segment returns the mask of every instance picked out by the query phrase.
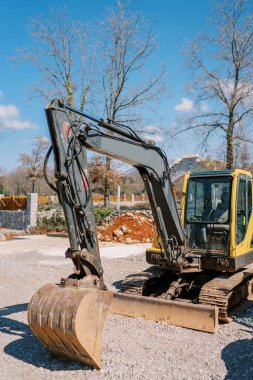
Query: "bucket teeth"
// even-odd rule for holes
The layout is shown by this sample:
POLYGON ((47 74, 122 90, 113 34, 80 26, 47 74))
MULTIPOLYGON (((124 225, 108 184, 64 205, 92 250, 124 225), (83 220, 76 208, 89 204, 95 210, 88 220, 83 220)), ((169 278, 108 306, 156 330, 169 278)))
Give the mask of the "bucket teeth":
POLYGON ((39 289, 32 298, 28 310, 28 321, 31 328, 35 334, 52 354, 65 357, 71 360, 79 361, 89 365, 97 369, 101 368, 101 352, 102 336, 105 318, 110 306, 112 295, 110 292, 106 292, 94 289, 77 289, 69 288, 48 284, 39 289))

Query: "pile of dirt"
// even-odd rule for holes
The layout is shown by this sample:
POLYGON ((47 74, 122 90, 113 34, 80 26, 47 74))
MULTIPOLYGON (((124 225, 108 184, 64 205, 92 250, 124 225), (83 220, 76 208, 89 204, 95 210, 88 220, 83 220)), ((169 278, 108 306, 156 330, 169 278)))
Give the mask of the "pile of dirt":
POLYGON ((0 242, 3 241, 8 241, 13 240, 14 237, 18 236, 22 236, 26 234, 24 231, 19 231, 21 232, 16 231, 12 232, 13 231, 4 231, 0 229, 0 242))
POLYGON ((101 241, 110 242, 112 241, 125 243, 130 244, 135 243, 152 242, 154 237, 155 229, 152 216, 146 213, 140 212, 127 212, 116 216, 112 219, 110 223, 102 227, 98 227, 98 240, 101 241))

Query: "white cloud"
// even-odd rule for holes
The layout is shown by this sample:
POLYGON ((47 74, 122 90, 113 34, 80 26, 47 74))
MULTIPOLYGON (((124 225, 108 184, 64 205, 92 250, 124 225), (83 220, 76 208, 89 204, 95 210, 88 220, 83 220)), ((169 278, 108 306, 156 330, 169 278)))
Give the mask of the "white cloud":
MULTIPOLYGON (((18 109, 15 105, 11 104, 7 105, 0 104, 0 130, 13 129, 20 130, 32 128, 36 128, 35 124, 33 123, 29 120, 21 120, 20 118, 20 114, 18 109)), ((1 92, 0 95, 1 97, 1 92)))
POLYGON ((19 115, 19 111, 15 105, 1 105, 0 103, 0 118, 14 117, 18 117, 19 115))
MULTIPOLYGON (((248 106, 252 106, 253 100, 253 85, 249 81, 241 80, 240 79, 240 83, 237 89, 237 97, 241 97, 245 100, 242 101, 248 106)), ((230 80, 225 80, 221 83, 221 87, 223 91, 227 97, 231 97, 234 91, 234 81, 230 80)))
POLYGON ((150 126, 146 126, 142 131, 145 133, 143 135, 144 139, 148 140, 152 140, 156 143, 161 142, 163 142, 164 139, 162 135, 163 133, 162 129, 159 126, 149 125, 150 126))
POLYGON ((15 129, 20 130, 32 128, 35 128, 35 124, 28 120, 23 121, 16 119, 3 119, 3 121, 0 117, 0 130, 7 129, 15 129))
POLYGON ((144 132, 151 133, 149 134, 159 133, 161 132, 161 128, 158 126, 153 125, 149 125, 144 128, 144 132))
POLYGON ((191 99, 183 97, 181 99, 181 103, 178 104, 173 108, 177 111, 187 112, 192 111, 194 107, 194 103, 191 99))

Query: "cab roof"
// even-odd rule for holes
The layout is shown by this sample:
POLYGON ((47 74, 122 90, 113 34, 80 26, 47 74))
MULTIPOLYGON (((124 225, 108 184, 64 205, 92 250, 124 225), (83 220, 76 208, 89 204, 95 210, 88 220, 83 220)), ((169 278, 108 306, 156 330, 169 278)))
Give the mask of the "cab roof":
POLYGON ((218 170, 200 171, 194 171, 190 172, 190 176, 220 176, 229 175, 234 172, 232 171, 234 170, 231 169, 227 170, 218 170))
POLYGON ((195 171, 189 172, 189 176, 192 177, 208 176, 207 177, 213 176, 217 177, 218 176, 238 176, 239 174, 244 175, 246 175, 252 178, 252 174, 248 171, 241 169, 228 169, 224 170, 218 170, 200 171, 195 171))

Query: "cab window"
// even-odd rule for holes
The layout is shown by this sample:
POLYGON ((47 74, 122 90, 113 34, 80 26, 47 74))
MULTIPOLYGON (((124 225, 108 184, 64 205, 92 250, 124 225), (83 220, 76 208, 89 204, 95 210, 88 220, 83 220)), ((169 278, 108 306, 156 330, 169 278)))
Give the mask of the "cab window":
POLYGON ((246 182, 244 179, 240 179, 239 182, 238 189, 237 210, 237 243, 239 243, 243 241, 246 231, 246 182))
POLYGON ((248 181, 248 221, 251 215, 252 209, 252 202, 253 204, 252 195, 252 181, 248 181))
POLYGON ((248 225, 252 210, 252 183, 250 178, 239 178, 237 193, 237 197, 236 220, 236 234, 237 244, 243 241, 245 237, 248 225))
POLYGON ((202 178, 194 178, 189 180, 187 195, 187 203, 186 218, 188 222, 204 222, 225 224, 229 222, 230 199, 231 187, 231 181, 229 177, 206 177, 202 178))

